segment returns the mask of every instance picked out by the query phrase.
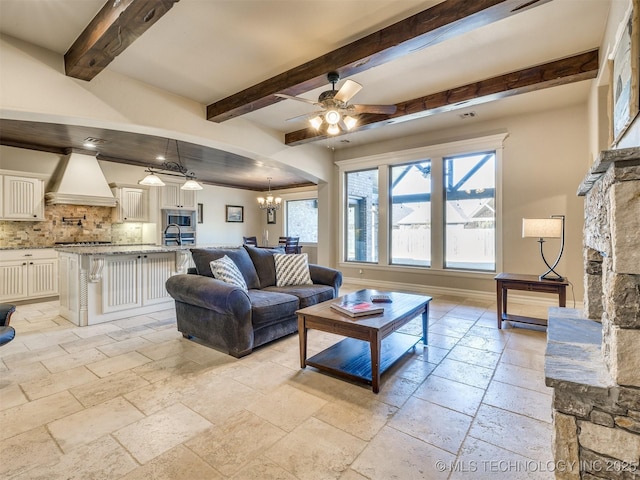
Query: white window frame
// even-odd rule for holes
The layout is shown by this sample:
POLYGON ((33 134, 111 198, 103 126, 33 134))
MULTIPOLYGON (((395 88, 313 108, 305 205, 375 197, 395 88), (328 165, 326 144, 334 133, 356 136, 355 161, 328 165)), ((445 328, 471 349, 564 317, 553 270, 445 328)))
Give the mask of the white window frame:
MULTIPOLYGON (((287 209, 286 202, 292 200, 318 200, 318 194, 317 190, 308 190, 310 191, 305 191, 290 193, 278 194, 282 199, 283 206, 281 209, 283 222, 282 227, 281 235, 283 236, 287 235, 287 209)), ((300 242, 299 245, 304 246, 317 246, 317 242, 300 242)))
POLYGON ((442 182, 444 158, 454 156, 495 150, 496 186, 495 200, 496 204, 496 272, 502 271, 503 258, 502 253, 503 211, 502 206, 502 169, 504 142, 509 133, 505 133, 411 149, 339 161, 335 162, 339 170, 338 188, 340 193, 339 224, 338 266, 342 268, 357 268, 361 266, 370 270, 375 270, 438 275, 482 278, 495 277, 495 272, 444 268, 444 186, 442 182), (431 160, 432 176, 432 190, 431 267, 392 265, 389 258, 390 218, 388 210, 390 166, 400 165, 427 159, 431 160), (378 181, 380 226, 386 225, 386 228, 379 228, 378 237, 378 264, 359 262, 345 261, 345 206, 346 198, 345 181, 346 173, 378 167, 378 181))

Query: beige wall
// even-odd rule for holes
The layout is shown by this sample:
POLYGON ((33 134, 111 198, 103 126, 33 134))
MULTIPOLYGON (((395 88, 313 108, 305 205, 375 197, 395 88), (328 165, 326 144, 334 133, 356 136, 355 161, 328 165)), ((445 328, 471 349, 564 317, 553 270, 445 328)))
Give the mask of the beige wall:
MULTIPOLYGON (((582 257, 583 199, 576 196, 576 190, 587 171, 588 137, 587 106, 584 104, 540 113, 510 117, 495 121, 477 122, 470 126, 424 134, 374 145, 336 152, 336 159, 341 160, 406 149, 483 136, 498 132, 507 132, 502 159, 503 263, 501 271, 519 273, 540 274, 545 270, 535 239, 521 239, 522 217, 539 218, 557 214, 567 215, 566 243, 565 252, 558 268, 560 273, 567 276, 575 286, 575 294, 578 301, 582 300, 582 257)), ((489 292, 495 291, 494 274, 474 275, 450 274, 446 272, 431 272, 426 269, 421 272, 398 272, 398 269, 363 266, 350 267, 342 263, 341 268, 345 276, 357 279, 475 290, 489 292)), ((559 242, 550 240, 545 246, 546 256, 555 258, 559 242)), ((333 217, 338 218, 340 204, 336 197, 333 206, 333 217)), ((334 185, 339 181, 336 172, 334 185)))

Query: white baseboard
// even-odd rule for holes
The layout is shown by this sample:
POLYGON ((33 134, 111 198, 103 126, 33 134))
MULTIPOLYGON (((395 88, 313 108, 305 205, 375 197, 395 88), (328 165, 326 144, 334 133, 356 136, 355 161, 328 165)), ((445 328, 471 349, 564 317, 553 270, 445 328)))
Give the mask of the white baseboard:
MULTIPOLYGON (((432 296, 443 295, 459 296, 474 299, 486 301, 496 302, 496 293, 436 286, 412 284, 408 283, 389 282, 378 280, 364 280, 359 278, 343 277, 343 284, 366 288, 371 288, 381 290, 394 290, 410 292, 432 296)), ((546 297, 518 294, 511 290, 508 295, 510 302, 534 306, 553 307, 558 307, 556 296, 546 297)), ((583 308, 582 301, 576 300, 574 308, 571 291, 569 291, 567 297, 567 307, 579 309, 583 308)))

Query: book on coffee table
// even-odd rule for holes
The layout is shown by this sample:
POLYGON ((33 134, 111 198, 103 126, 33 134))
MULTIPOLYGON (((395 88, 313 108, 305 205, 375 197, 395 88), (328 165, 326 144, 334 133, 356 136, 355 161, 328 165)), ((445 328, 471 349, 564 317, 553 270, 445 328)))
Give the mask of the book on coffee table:
POLYGON ((384 308, 378 305, 374 305, 373 303, 364 301, 357 301, 343 300, 339 302, 335 302, 330 305, 333 309, 352 317, 357 317, 382 313, 384 312, 384 308))

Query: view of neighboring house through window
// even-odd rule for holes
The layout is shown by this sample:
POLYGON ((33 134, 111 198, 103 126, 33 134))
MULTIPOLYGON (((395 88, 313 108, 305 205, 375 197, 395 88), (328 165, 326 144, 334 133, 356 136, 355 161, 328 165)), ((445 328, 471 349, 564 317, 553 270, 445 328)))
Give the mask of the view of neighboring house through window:
POLYGON ((374 169, 347 173, 345 178, 346 182, 347 202, 345 237, 345 255, 347 261, 370 262, 378 262, 378 256, 378 168, 374 169))
POLYGON ((287 236, 298 237, 301 243, 317 243, 318 239, 318 206, 317 199, 302 199, 300 200, 290 200, 286 201, 286 231, 287 236))
POLYGON ((392 166, 390 170, 391 222, 391 244, 390 263, 395 264, 407 265, 430 266, 431 262, 431 161, 422 161, 409 164, 392 166))
POLYGON ((495 187, 496 157, 495 152, 447 157, 444 158, 445 224, 445 268, 494 271, 496 267, 495 243, 496 235, 496 216, 495 187))

